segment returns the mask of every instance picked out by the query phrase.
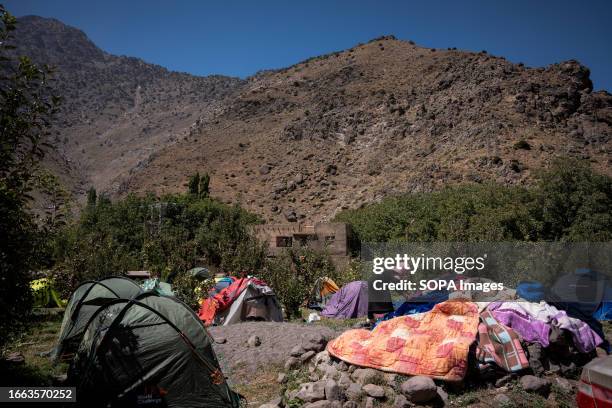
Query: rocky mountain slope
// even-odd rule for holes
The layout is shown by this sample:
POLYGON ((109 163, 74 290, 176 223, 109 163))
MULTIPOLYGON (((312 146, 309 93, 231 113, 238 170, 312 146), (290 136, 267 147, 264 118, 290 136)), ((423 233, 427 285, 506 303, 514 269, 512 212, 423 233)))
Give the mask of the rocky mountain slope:
POLYGON ((38 61, 57 65, 57 85, 67 100, 55 132, 67 180, 78 180, 73 187, 81 193, 89 184, 112 195, 151 191, 158 193, 182 191, 188 176, 196 171, 211 173, 211 194, 227 202, 238 202, 269 220, 282 221, 300 219, 311 222, 330 218, 342 208, 356 207, 394 193, 429 190, 456 183, 493 181, 506 184, 529 183, 535 171, 557 156, 588 158, 597 170, 611 174, 612 94, 593 91, 588 69, 574 60, 540 68, 529 68, 483 52, 469 52, 452 49, 430 49, 386 36, 344 51, 309 59, 285 69, 261 72, 245 80, 220 76, 200 77, 170 71, 134 58, 112 56, 100 50, 80 31, 53 20, 27 16, 19 20, 18 49, 38 61))

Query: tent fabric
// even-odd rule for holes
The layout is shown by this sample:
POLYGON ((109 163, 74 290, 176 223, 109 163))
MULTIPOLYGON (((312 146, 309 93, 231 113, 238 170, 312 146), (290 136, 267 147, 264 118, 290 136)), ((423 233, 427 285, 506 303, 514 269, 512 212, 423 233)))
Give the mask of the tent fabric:
POLYGON ((583 321, 568 316, 566 312, 558 309, 543 301, 539 303, 519 302, 496 302, 489 305, 488 309, 498 321, 514 329, 528 342, 536 342, 548 348, 550 332, 553 327, 565 330, 571 333, 574 344, 579 351, 585 353, 592 351, 597 346, 603 342, 602 338, 583 321))
POLYGON ((499 367, 508 372, 515 372, 529 367, 529 362, 521 343, 520 338, 516 332, 497 321, 490 311, 486 310, 480 313, 481 322, 478 327, 478 343, 476 351, 476 356, 479 361, 483 363, 494 363, 499 367))
POLYGON ((366 281, 354 281, 347 284, 334 294, 326 306, 321 313, 321 316, 335 318, 354 318, 367 316, 368 310, 368 286, 366 281))
POLYGON ((330 354, 351 364, 374 368, 379 370, 407 375, 423 375, 438 379, 450 381, 458 381, 464 378, 467 370, 470 345, 475 341, 479 322, 478 308, 474 303, 462 301, 448 301, 438 304, 429 312, 395 318, 381 323, 372 331, 361 329, 347 331, 328 343, 327 349, 330 354))
POLYGON ((151 278, 153 279, 148 279, 144 281, 141 285, 142 289, 146 292, 149 291, 153 291, 159 294, 169 296, 173 296, 174 294, 172 290, 172 286, 165 282, 163 282, 156 278, 151 278))
POLYGON ((317 279, 314 285, 308 300, 308 308, 316 310, 322 310, 326 305, 329 300, 334 294, 340 290, 336 283, 331 279, 326 277, 322 277, 317 279))
POLYGON ((61 357, 65 354, 73 353, 80 342, 83 333, 90 318, 100 307, 109 302, 116 299, 130 299, 142 293, 140 286, 135 282, 126 277, 114 276, 94 281, 88 281, 81 284, 72 294, 67 304, 59 333, 57 344, 52 354, 55 359, 61 357))
POLYGON ((427 312, 433 309, 436 304, 446 301, 449 297, 449 292, 446 290, 436 290, 434 291, 424 292, 417 296, 412 297, 407 301, 403 303, 392 312, 388 313, 376 322, 377 326, 381 321, 385 321, 396 317, 427 312))
POLYGON ((242 321, 251 320, 283 321, 282 315, 282 311, 274 294, 271 288, 264 282, 255 278, 241 278, 235 280, 233 283, 218 293, 202 301, 198 314, 199 318, 203 321, 205 325, 219 324, 226 325, 242 321))
POLYGON ((194 277, 201 279, 206 279, 210 277, 210 273, 208 269, 203 267, 196 267, 187 271, 188 274, 194 277))
POLYGON ((98 309, 92 316, 68 373, 68 384, 75 386, 79 389, 79 401, 85 406, 101 407, 146 406, 156 406, 189 408, 194 407, 239 407, 239 396, 230 389, 221 371, 212 347, 212 341, 203 324, 191 309, 176 298, 159 295, 153 292, 147 292, 131 300, 117 299, 98 309))
POLYGON ((517 286, 516 292, 517 296, 528 301, 533 302, 539 302, 545 299, 546 291, 544 285, 538 282, 524 281, 525 282, 520 282, 517 286))

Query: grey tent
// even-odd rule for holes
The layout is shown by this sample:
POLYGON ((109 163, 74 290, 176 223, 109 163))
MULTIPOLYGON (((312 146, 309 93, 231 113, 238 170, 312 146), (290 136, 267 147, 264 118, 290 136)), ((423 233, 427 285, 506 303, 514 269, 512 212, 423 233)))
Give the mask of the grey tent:
POLYGON ((96 281, 88 281, 81 284, 72 294, 66 306, 57 344, 53 352, 53 358, 68 357, 75 352, 86 328, 87 323, 91 317, 100 307, 109 302, 116 299, 130 299, 142 293, 140 286, 135 282, 127 278, 118 276, 116 277, 109 277, 96 281))
POLYGON ((92 317, 68 373, 68 383, 77 387, 80 402, 86 407, 119 407, 130 406, 165 407, 240 407, 240 396, 230 389, 221 371, 212 347, 212 341, 203 324, 194 312, 178 299, 149 292, 130 300, 118 299, 99 309, 92 317))

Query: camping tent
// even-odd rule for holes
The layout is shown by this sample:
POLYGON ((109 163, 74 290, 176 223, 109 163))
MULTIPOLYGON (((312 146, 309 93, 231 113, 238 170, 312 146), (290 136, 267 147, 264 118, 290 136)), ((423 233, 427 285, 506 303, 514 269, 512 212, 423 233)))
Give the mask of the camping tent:
POLYGON ((308 308, 316 310, 322 310, 325 306, 334 293, 338 292, 340 289, 335 282, 331 279, 326 277, 322 277, 317 279, 310 294, 308 301, 308 308))
POLYGON ((321 313, 321 316, 337 318, 354 318, 366 316, 368 311, 368 286, 366 281, 354 281, 347 284, 334 294, 326 306, 321 313))
POLYGON ((249 320, 279 321, 283 321, 282 311, 276 298, 271 288, 263 281, 253 278, 242 278, 236 280, 230 285, 218 293, 203 300, 198 314, 201 320, 207 325, 215 324, 222 325, 227 325, 249 320))
POLYGON ((196 278, 201 279, 207 279, 211 277, 210 272, 207 268, 201 267, 195 267, 187 271, 188 274, 196 278))
POLYGON ((54 359, 74 352, 80 341, 83 333, 89 320, 96 310, 110 301, 116 299, 130 299, 141 293, 141 289, 139 285, 133 281, 124 277, 117 276, 105 278, 97 281, 88 281, 81 284, 72 294, 67 304, 59 334, 58 343, 53 353, 54 359))
POLYGON ((163 296, 149 291, 131 300, 117 299, 98 309, 92 316, 68 373, 68 384, 77 387, 80 401, 83 406, 107 407, 144 406, 189 408, 194 407, 239 407, 240 397, 230 389, 221 371, 212 347, 212 341, 203 324, 189 307, 174 297, 163 296))

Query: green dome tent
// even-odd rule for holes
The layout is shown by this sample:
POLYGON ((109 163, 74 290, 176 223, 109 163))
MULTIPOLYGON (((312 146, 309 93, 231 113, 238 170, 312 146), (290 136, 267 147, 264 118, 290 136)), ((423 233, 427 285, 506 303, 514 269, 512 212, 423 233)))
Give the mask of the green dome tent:
POLYGON ((68 373, 68 383, 77 387, 80 402, 87 406, 121 407, 126 406, 173 407, 240 407, 240 397, 229 388, 221 371, 212 347, 212 341, 203 324, 191 309, 178 299, 147 292, 132 300, 118 299, 99 309, 92 317, 68 373))
POLYGON ((91 317, 100 307, 109 302, 116 299, 130 299, 142 293, 140 286, 135 282, 127 278, 118 276, 116 277, 109 277, 96 281, 88 281, 81 284, 77 288, 72 294, 66 306, 57 344, 53 352, 53 358, 67 357, 75 352, 86 328, 87 323, 91 317))

